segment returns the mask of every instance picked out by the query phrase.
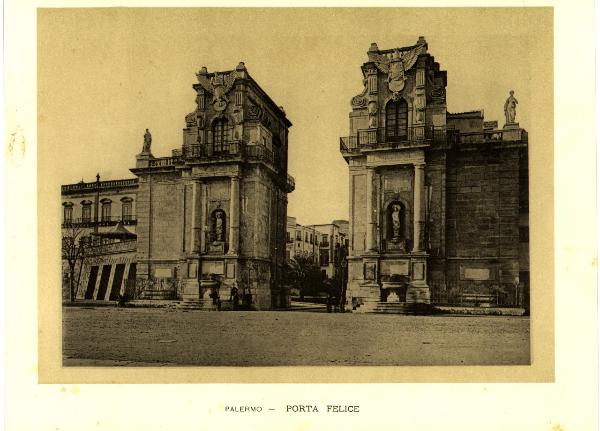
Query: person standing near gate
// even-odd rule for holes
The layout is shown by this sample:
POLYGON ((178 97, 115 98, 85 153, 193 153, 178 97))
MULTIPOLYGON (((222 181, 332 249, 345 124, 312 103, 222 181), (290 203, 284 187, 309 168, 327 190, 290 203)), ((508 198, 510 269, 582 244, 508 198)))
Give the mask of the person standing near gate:
POLYGON ((232 301, 233 307, 234 310, 238 308, 239 304, 239 297, 238 290, 235 284, 234 284, 230 292, 230 300, 232 301))

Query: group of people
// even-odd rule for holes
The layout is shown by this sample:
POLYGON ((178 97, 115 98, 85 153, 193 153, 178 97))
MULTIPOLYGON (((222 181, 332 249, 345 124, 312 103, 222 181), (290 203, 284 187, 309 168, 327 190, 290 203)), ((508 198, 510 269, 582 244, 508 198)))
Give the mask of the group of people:
MULTIPOLYGON (((230 295, 229 299, 232 304, 233 310, 244 308, 245 309, 250 307, 252 303, 252 296, 250 293, 240 294, 237 287, 234 285, 230 291, 230 295)), ((214 289, 211 293, 210 297, 211 297, 213 301, 213 305, 216 305, 218 310, 222 309, 221 308, 221 300, 219 294, 218 289, 214 289)))

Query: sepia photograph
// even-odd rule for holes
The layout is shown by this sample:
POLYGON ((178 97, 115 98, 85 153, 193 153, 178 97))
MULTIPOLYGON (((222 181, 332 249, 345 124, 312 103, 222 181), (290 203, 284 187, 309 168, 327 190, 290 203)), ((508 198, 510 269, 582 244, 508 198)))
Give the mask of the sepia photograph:
MULTIPOLYGON (((528 39, 541 35, 552 40, 551 11, 536 10, 541 20, 536 31, 494 34, 482 31, 450 33, 423 25, 421 34, 400 30, 382 32, 382 22, 406 15, 401 9, 222 10, 224 9, 42 9, 38 11, 38 95, 40 144, 52 153, 53 175, 45 180, 61 193, 55 204, 60 211, 60 251, 62 315, 62 366, 331 366, 530 365, 529 128, 535 103, 530 92, 533 55, 528 39), (365 34, 339 31, 360 19, 365 34), (302 24, 311 20, 321 23, 319 30, 302 24)), ((527 19, 519 10, 479 11, 460 15, 464 22, 506 16, 515 21, 527 19)))
POLYGON ((4 320, 5 429, 16 430, 279 430, 304 431, 340 429, 588 431, 597 428, 598 384, 596 151, 594 141, 594 18, 592 1, 494 2, 494 6, 425 0, 416 7, 402 2, 319 4, 306 0, 293 4, 186 1, 94 1, 6 0, 4 10, 5 148, 3 160, 4 320))

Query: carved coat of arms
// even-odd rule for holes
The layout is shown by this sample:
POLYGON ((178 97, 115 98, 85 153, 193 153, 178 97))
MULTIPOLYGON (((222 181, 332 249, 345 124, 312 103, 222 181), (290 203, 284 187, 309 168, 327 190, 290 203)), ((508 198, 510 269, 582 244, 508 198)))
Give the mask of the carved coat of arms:
POLYGON ((216 74, 209 80, 205 74, 197 73, 197 77, 199 82, 204 89, 213 95, 212 103, 215 110, 218 111, 224 111, 228 102, 227 94, 231 89, 237 77, 237 73, 234 71, 227 74, 216 74))
POLYGON ((426 44, 419 44, 407 51, 401 51, 397 49, 391 54, 385 55, 374 52, 369 52, 369 60, 374 62, 377 68, 382 72, 388 74, 388 88, 395 96, 404 89, 406 80, 407 79, 405 73, 413 67, 416 62, 418 57, 421 53, 426 51, 426 44))
POLYGON ((392 60, 389 65, 388 78, 388 86, 391 92, 396 93, 402 91, 404 87, 406 79, 404 72, 404 64, 402 60, 399 55, 395 54, 395 56, 392 60))

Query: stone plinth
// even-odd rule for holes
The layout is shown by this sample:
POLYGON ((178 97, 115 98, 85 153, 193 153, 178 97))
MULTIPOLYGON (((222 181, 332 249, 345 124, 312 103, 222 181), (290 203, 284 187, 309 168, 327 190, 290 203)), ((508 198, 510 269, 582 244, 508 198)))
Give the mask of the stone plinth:
POLYGON ((149 161, 154 158, 150 152, 142 152, 136 156, 136 168, 145 168, 149 167, 149 161))
POLYGON ((503 126, 502 139, 504 141, 517 141, 521 140, 522 136, 521 131, 523 130, 519 127, 519 123, 508 123, 503 126))

